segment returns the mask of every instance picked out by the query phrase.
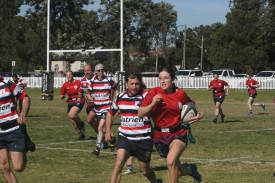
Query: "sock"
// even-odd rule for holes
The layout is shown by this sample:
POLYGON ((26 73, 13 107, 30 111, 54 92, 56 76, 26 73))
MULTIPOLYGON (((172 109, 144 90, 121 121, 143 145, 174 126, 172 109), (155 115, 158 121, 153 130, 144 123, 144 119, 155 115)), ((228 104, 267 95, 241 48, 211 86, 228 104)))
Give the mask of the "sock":
POLYGON ((217 120, 218 116, 216 114, 215 116, 215 120, 217 120))
POLYGON ((96 148, 101 148, 101 143, 97 143, 96 148))
POLYGON ((127 168, 131 171, 133 171, 133 168, 132 163, 131 165, 127 165, 127 168))
POLYGON ((252 113, 252 110, 250 110, 250 113, 252 113))

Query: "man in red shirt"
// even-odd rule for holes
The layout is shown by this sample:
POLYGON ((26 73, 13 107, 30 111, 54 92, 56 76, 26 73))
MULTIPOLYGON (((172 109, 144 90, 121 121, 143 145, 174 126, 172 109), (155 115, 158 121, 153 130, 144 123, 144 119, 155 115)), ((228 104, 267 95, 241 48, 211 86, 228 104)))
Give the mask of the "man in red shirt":
POLYGON ((224 122, 224 119, 225 115, 224 115, 222 110, 221 105, 223 102, 226 94, 227 97, 229 94, 229 86, 227 82, 223 80, 219 80, 219 75, 216 73, 212 75, 214 76, 212 77, 215 79, 210 82, 208 90, 213 90, 213 97, 215 105, 215 118, 213 120, 214 123, 217 123, 217 118, 219 113, 221 116, 221 122, 224 122), (227 89, 225 94, 224 86, 227 86, 227 89))
POLYGON ((66 77, 68 81, 64 83, 61 89, 60 94, 60 99, 62 100, 64 99, 66 94, 68 95, 68 101, 67 99, 68 105, 67 113, 69 114, 69 118, 70 118, 73 125, 73 126, 79 135, 78 140, 82 140, 85 139, 84 130, 85 132, 84 121, 83 123, 78 115, 78 114, 82 109, 85 101, 83 97, 82 97, 80 102, 77 101, 78 93, 81 84, 82 83, 78 80, 73 79, 73 74, 70 70, 66 72, 66 77))
POLYGON ((252 79, 250 74, 247 74, 246 77, 247 77, 246 86, 248 89, 249 97, 248 101, 248 105, 249 111, 250 111, 248 115, 250 116, 253 115, 252 110, 252 106, 261 106, 265 111, 265 104, 255 104, 254 101, 255 97, 256 99, 257 93, 256 88, 259 87, 259 83, 256 80, 252 79))

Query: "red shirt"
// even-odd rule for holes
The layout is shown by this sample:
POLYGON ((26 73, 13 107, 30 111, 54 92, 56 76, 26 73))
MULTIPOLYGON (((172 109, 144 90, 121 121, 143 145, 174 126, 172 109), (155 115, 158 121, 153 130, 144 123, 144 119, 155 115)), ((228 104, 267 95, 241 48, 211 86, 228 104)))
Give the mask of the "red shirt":
MULTIPOLYGON (((145 98, 142 102, 142 106, 147 106, 151 104, 152 100, 155 95, 160 94, 162 95, 162 100, 153 107, 150 112, 152 118, 154 122, 155 126, 162 128, 174 127, 179 125, 182 123, 180 115, 181 113, 182 107, 185 103, 192 102, 192 101, 183 90, 177 89, 175 93, 168 94, 164 92, 163 91, 160 87, 156 87, 149 90, 149 91, 145 98)), ((156 143, 160 143, 169 144, 172 139, 172 137, 175 137, 181 135, 181 134, 186 135, 187 131, 185 129, 181 129, 183 130, 180 130, 175 133, 171 133, 155 131, 153 138, 156 143)))
MULTIPOLYGON (((60 94, 61 95, 65 95, 67 92, 68 96, 68 103, 77 103, 77 100, 78 92, 80 88, 81 82, 79 80, 75 80, 71 83, 68 81, 64 83, 61 89, 60 94)), ((84 98, 82 98, 81 101, 81 103, 84 103, 84 98)))
POLYGON ((248 92, 254 94, 258 93, 256 92, 256 88, 251 86, 254 85, 259 84, 256 80, 252 79, 246 81, 246 85, 249 87, 248 92))
POLYGON ((212 85, 213 89, 213 96, 225 96, 224 90, 224 86, 228 86, 228 83, 226 81, 222 80, 212 80, 209 85, 210 88, 212 85))

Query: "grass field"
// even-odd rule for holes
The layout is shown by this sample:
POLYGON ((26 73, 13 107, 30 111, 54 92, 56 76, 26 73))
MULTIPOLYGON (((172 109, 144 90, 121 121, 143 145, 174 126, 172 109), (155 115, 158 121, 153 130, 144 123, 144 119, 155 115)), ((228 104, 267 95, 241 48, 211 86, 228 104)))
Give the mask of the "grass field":
MULTIPOLYGON (((189 143, 188 147, 181 157, 182 163, 193 163, 197 165, 204 182, 219 183, 242 183, 275 182, 273 175, 275 171, 275 111, 273 111, 273 106, 274 90, 265 91, 261 90, 258 91, 258 96, 255 101, 266 104, 266 112, 260 107, 253 108, 254 116, 247 117, 248 112, 247 101, 248 95, 246 90, 230 90, 230 94, 225 100, 222 106, 224 112, 226 116, 225 123, 220 124, 220 117, 217 124, 212 122, 214 115, 214 105, 211 93, 205 90, 185 90, 190 97, 195 100, 199 109, 204 115, 203 119, 192 125, 192 132, 197 142, 194 144, 189 143)), ((41 89, 26 89, 32 100, 31 107, 27 121, 28 132, 32 139, 37 145, 37 151, 28 153, 28 163, 24 172, 20 173, 15 173, 19 181, 25 183, 79 183, 87 182, 92 183, 103 183, 108 182, 110 173, 113 167, 116 157, 116 153, 111 153, 109 149, 104 149, 98 158, 91 153, 95 146, 95 140, 76 141, 77 135, 72 126, 66 112, 67 104, 59 99, 59 89, 54 90, 54 100, 50 101, 41 101, 41 89)), ((157 152, 153 152, 151 164, 155 171, 157 178, 163 179, 163 182, 167 182, 166 178, 167 170, 165 160, 159 157, 157 152)), ((149 182, 142 176, 136 158, 134 161, 134 168, 135 174, 122 176, 122 183, 132 183, 149 182)), ((91 127, 86 125, 85 137, 96 136, 91 127)), ((194 182, 190 176, 180 177, 180 182, 194 182)), ((116 132, 119 124, 119 117, 116 117, 113 131, 116 132)), ((84 109, 79 116, 85 121, 86 114, 84 109)), ((1 175, 0 182, 5 182, 1 175)))

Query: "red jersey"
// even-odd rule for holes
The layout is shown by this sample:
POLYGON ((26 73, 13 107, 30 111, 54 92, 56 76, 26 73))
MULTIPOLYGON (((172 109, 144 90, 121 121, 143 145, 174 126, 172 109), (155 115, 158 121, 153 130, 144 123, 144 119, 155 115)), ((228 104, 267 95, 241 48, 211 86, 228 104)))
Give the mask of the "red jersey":
MULTIPOLYGON (((61 95, 65 95, 67 92, 68 98, 68 103, 77 103, 78 92, 80 88, 81 82, 79 80, 75 80, 71 83, 68 81, 64 83, 61 89, 60 94, 61 95)), ((81 101, 81 103, 85 103, 84 98, 82 98, 81 101)))
MULTIPOLYGON (((175 93, 168 94, 164 92, 163 91, 160 87, 156 87, 149 90, 149 91, 145 98, 142 102, 142 106, 147 106, 151 103, 154 96, 158 94, 161 94, 162 98, 162 100, 155 105, 151 110, 150 113, 155 125, 156 126, 162 128, 176 127, 182 123, 180 113, 181 115, 182 106, 187 103, 192 101, 183 90, 177 89, 175 93)), ((187 131, 185 129, 181 129, 175 133, 171 133, 155 131, 153 137, 154 142, 156 143, 160 143, 169 144, 172 139, 172 137, 176 137, 180 135, 186 135, 187 131)))
POLYGON ((228 83, 226 81, 222 80, 212 80, 209 85, 210 88, 212 85, 213 89, 213 96, 225 96, 224 86, 228 86, 228 83))
POLYGON ((259 84, 256 80, 252 79, 246 81, 246 85, 249 87, 248 92, 254 94, 258 93, 256 92, 256 88, 251 86, 254 85, 259 84))
POLYGON ((87 103, 87 106, 92 106, 94 105, 94 101, 92 100, 88 100, 87 97, 88 93, 87 89, 88 91, 88 87, 90 84, 90 82, 92 78, 90 80, 86 77, 85 77, 81 79, 81 85, 79 91, 79 93, 83 95, 87 103))

